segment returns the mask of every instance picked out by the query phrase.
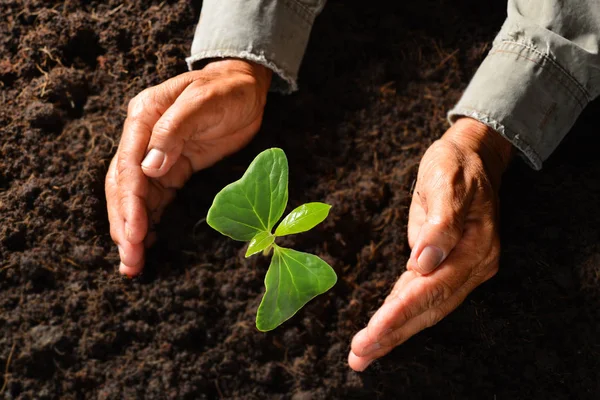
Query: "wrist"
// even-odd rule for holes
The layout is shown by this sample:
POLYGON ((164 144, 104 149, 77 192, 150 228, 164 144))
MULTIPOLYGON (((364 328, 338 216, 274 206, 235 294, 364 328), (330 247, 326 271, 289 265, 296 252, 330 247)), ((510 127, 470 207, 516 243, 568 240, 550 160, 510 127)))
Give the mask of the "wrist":
POLYGON ((514 153, 514 149, 511 143, 499 133, 486 125, 477 120, 468 117, 464 117, 457 120, 451 128, 444 134, 443 139, 452 141, 456 145, 476 153, 482 161, 485 167, 495 180, 499 180, 511 161, 514 153))
POLYGON ((257 63, 243 59, 231 58, 221 58, 217 59, 206 60, 209 61, 203 69, 209 71, 213 70, 228 71, 250 75, 255 79, 257 84, 266 95, 268 91, 271 83, 272 75, 271 69, 257 63))

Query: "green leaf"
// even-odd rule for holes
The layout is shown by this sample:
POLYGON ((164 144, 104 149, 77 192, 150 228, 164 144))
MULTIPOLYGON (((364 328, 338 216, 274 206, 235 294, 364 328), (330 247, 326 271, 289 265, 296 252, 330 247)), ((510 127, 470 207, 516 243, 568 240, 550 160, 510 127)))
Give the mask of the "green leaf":
POLYGON ((320 223, 327 218, 331 206, 327 204, 318 202, 304 204, 294 209, 291 213, 287 215, 277 228, 275 234, 277 236, 283 236, 308 231, 320 223))
POLYGON ((285 248, 274 245, 274 253, 268 270, 265 279, 266 292, 263 297, 256 316, 256 325, 259 331, 268 331, 275 328, 291 317, 310 300, 330 289, 337 282, 337 277, 334 271, 325 261, 314 255, 285 248))
POLYGON ((267 232, 259 232, 250 242, 247 251, 245 255, 246 258, 252 255, 264 250, 274 243, 275 237, 271 233, 267 232))
POLYGON ((277 221, 281 218, 288 201, 288 164, 284 151, 278 148, 272 148, 262 152, 254 159, 241 179, 228 185, 216 195, 207 215, 207 223, 214 229, 235 240, 244 241, 249 241, 260 232, 270 232, 277 221))

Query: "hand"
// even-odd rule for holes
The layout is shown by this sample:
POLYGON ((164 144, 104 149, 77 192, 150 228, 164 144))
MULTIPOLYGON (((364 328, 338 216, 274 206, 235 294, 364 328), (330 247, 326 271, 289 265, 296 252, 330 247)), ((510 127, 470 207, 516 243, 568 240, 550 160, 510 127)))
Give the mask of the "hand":
POLYGON ((121 260, 120 272, 128 276, 138 275, 143 268, 145 248, 152 244, 154 237, 149 232, 149 226, 158 222, 161 214, 168 203, 173 199, 176 189, 181 188, 194 172, 209 166, 246 145, 260 127, 271 77, 271 71, 259 65, 241 60, 221 60, 210 63, 202 70, 185 73, 156 86, 143 91, 130 101, 120 144, 108 170, 105 185, 111 236, 118 246, 121 260))
POLYGON ((409 245, 412 249, 406 272, 402 274, 382 306, 372 317, 367 327, 356 334, 352 341, 348 362, 355 371, 363 371, 374 360, 384 355, 420 331, 437 323, 461 304, 472 290, 493 276, 497 272, 500 247, 497 225, 498 215, 498 193, 501 177, 511 157, 512 146, 496 132, 479 122, 469 118, 461 118, 444 135, 427 150, 421 162, 409 215, 408 232, 409 245))

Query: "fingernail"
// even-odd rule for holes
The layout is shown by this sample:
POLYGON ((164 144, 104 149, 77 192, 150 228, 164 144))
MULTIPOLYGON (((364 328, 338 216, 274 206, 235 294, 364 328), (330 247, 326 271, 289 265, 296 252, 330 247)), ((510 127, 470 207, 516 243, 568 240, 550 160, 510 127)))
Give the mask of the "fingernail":
POLYGON ((372 344, 364 347, 363 350, 363 351, 360 357, 364 357, 369 355, 377 350, 381 348, 381 347, 380 343, 376 342, 372 344))
POLYGON ((359 372, 362 372, 368 368, 374 360, 371 360, 367 362, 362 366, 363 367, 359 369, 359 372))
POLYGON ((144 159, 142 163, 142 167, 148 169, 159 169, 162 165, 164 161, 165 157, 165 153, 159 150, 155 149, 151 149, 147 154, 144 159))
POLYGON ((125 222, 125 230, 126 236, 128 240, 131 240, 133 234, 131 228, 129 226, 128 222, 125 222))
POLYGON ((421 253, 417 260, 418 265, 422 273, 429 273, 436 269, 442 261, 444 257, 443 251, 439 248, 435 246, 426 246, 421 253))
POLYGON ((129 281, 133 277, 125 272, 128 268, 121 262, 119 266, 119 272, 121 276, 121 277, 129 279, 129 281))
POLYGON ((122 261, 125 257, 125 254, 123 250, 119 245, 118 247, 119 255, 122 261))

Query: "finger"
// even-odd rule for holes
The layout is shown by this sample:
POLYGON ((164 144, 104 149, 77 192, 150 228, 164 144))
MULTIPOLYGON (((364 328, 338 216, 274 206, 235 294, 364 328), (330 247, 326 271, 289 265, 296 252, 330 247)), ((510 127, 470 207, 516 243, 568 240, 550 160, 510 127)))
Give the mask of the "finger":
POLYGON ((147 232, 148 226, 146 207, 146 200, 148 192, 148 183, 139 166, 139 161, 147 142, 146 135, 148 121, 152 118, 151 111, 145 116, 139 118, 135 116, 141 114, 141 110, 133 110, 133 115, 125 121, 123 134, 119 147, 111 180, 115 182, 115 187, 109 196, 107 191, 107 200, 113 210, 113 215, 110 220, 114 238, 118 245, 121 261, 119 270, 123 274, 131 277, 138 274, 142 270, 144 259, 144 247, 142 242, 147 232))
POLYGON ((116 181, 116 167, 117 155, 111 160, 105 181, 105 189, 107 205, 107 210, 110 227, 110 233, 112 239, 118 246, 120 242, 125 240, 124 236, 121 238, 121 232, 124 232, 124 222, 121 217, 119 212, 117 191, 118 189, 116 181))
POLYGON ((116 165, 118 156, 115 156, 111 162, 107 176, 105 186, 107 201, 107 208, 110 227, 110 233, 113 240, 117 244, 121 262, 130 265, 138 265, 143 258, 143 250, 137 245, 129 241, 127 237, 126 228, 123 218, 121 216, 121 209, 123 206, 119 201, 120 197, 118 193, 118 186, 116 182, 116 165))
MULTIPOLYGON (((194 171, 190 159, 183 153, 166 174, 160 177, 155 179, 160 185, 166 189, 178 189, 182 188, 192 175, 194 171)), ((189 151, 196 151, 192 147, 189 151)))
POLYGON ((429 275, 424 276, 415 271, 406 271, 400 278, 382 306, 371 318, 363 335, 357 335, 352 342, 352 349, 356 355, 362 357, 372 351, 382 347, 385 343, 385 337, 388 333, 397 329, 407 323, 414 318, 428 310, 437 308, 448 301, 470 278, 474 271, 480 270, 479 266, 471 266, 467 268, 463 265, 467 255, 467 250, 458 248, 442 266, 429 275))
POLYGON ((155 185, 151 185, 149 198, 154 198, 149 202, 152 204, 152 208, 148 208, 147 212, 148 214, 148 231, 149 233, 155 230, 157 224, 159 224, 163 213, 166 208, 174 198, 176 194, 175 189, 162 189, 155 185), (155 190, 158 193, 154 194, 155 190))
POLYGON ((130 190, 122 190, 119 194, 119 208, 120 214, 124 222, 124 236, 127 242, 134 244, 140 243, 145 237, 148 227, 148 218, 146 206, 146 200, 148 192, 148 183, 144 178, 138 177, 134 177, 130 174, 130 181, 139 180, 140 182, 135 186, 130 182, 130 190))
MULTIPOLYGON (((119 247, 119 251, 122 262, 120 268, 121 273, 131 276, 139 274, 142 270, 144 253, 143 249, 151 247, 157 241, 157 234, 150 227, 143 241, 143 246, 136 244, 132 244, 124 239, 125 234, 118 234, 117 224, 111 223, 111 232, 113 231, 112 226, 114 226, 115 234, 113 238, 119 247), (123 246, 118 244, 123 242, 123 246)), ((169 203, 174 199, 176 192, 175 188, 166 188, 159 182, 154 180, 150 180, 148 194, 146 201, 147 206, 148 226, 154 226, 160 222, 160 217, 169 203)), ((178 182, 173 178, 166 177, 169 183, 178 182)), ((111 216, 114 212, 109 211, 109 218, 112 222, 111 216)), ((171 171, 177 173, 175 169, 171 171)), ((179 183, 183 185, 183 181, 179 183)))
POLYGON ((355 353, 355 342, 359 343, 369 336, 368 328, 366 328, 357 333, 353 339, 353 345, 348 358, 348 362, 351 368, 359 372, 364 370, 375 360, 387 354, 392 350, 423 330, 436 324, 453 311, 464 301, 467 296, 480 282, 475 279, 469 279, 463 285, 444 302, 437 307, 429 309, 413 318, 403 325, 386 333, 380 340, 378 345, 368 353, 360 353, 359 351, 360 356, 355 353))
MULTIPOLYGON (((176 189, 172 188, 167 188, 162 185, 159 181, 152 179, 149 182, 149 186, 147 200, 146 199, 148 217, 152 217, 154 213, 155 214, 160 211, 162 214, 162 210, 175 198, 176 193, 176 189)), ((155 224, 159 222, 158 220, 151 218, 152 222, 155 224)))
POLYGON ((149 189, 146 203, 147 205, 148 216, 152 226, 158 224, 161 216, 165 209, 173 200, 176 194, 176 189, 181 188, 191 175, 192 171, 188 161, 185 157, 181 157, 166 175, 157 179, 149 179, 149 189))
POLYGON ((407 233, 408 231, 408 240, 409 246, 412 250, 414 248, 418 237, 420 232, 421 227, 425 221, 427 215, 420 201, 417 193, 415 192, 412 199, 409 211, 408 226, 407 233))
POLYGON ((146 175, 152 177, 163 177, 178 159, 184 148, 189 151, 187 141, 202 137, 201 144, 195 143, 202 148, 192 149, 196 154, 205 153, 208 157, 208 161, 203 158, 197 157, 191 160, 194 171, 214 163, 224 156, 240 147, 237 136, 246 139, 249 131, 256 132, 260 125, 264 100, 258 93, 259 89, 254 78, 238 75, 234 78, 222 79, 218 82, 196 81, 189 85, 174 103, 157 122, 154 127, 143 165, 143 169, 146 175), (211 142, 219 142, 219 151, 213 154, 211 142), (229 137, 230 141, 224 141, 223 137, 229 137))
POLYGON ((244 120, 246 96, 232 96, 233 92, 239 89, 237 80, 228 85, 227 81, 217 85, 213 82, 197 81, 189 85, 156 123, 153 129, 147 153, 142 164, 143 172, 150 177, 160 177, 165 175, 178 160, 187 141, 205 134, 205 140, 210 140, 216 130, 230 134, 235 132, 248 123, 244 120))
POLYGON ((128 113, 117 154, 112 161, 107 175, 106 184, 107 205, 112 238, 118 244, 121 261, 120 272, 131 276, 140 272, 144 261, 144 247, 142 242, 147 231, 148 224, 145 203, 148 183, 140 168, 140 163, 147 145, 151 128, 177 96, 192 80, 190 76, 185 74, 170 80, 158 86, 144 91, 134 98, 129 104, 128 113))
MULTIPOLYGON (((439 309, 432 309, 410 320, 407 324, 396 330, 388 333, 385 337, 385 342, 375 349, 373 349, 370 353, 359 356, 351 349, 348 360, 350 367, 357 371, 362 371, 368 367, 373 361, 384 356, 396 347, 400 345, 419 332, 435 324, 448 314, 443 312, 439 309)), ((361 338, 368 335, 366 328, 356 334, 353 340, 360 341, 361 338)))
POLYGON ((119 269, 120 273, 129 277, 132 277, 139 274, 143 268, 144 262, 144 243, 131 244, 130 242, 124 241, 119 246, 119 253, 121 261, 119 269))
POLYGON ((358 335, 352 340, 352 349, 356 355, 362 357, 387 344, 385 341, 388 334, 430 309, 434 309, 445 303, 469 278, 470 270, 466 268, 458 268, 454 265, 446 264, 428 276, 422 276, 418 273, 413 271, 405 272, 380 309, 373 315, 366 328, 364 334, 358 335))
POLYGON ((365 370, 375 359, 376 358, 366 357, 359 357, 356 355, 351 351, 350 350, 348 357, 348 363, 350 367, 354 370, 358 372, 361 372, 365 370))
POLYGON ((201 143, 187 142, 183 155, 188 156, 194 171, 196 171, 210 167, 225 157, 237 151, 247 145, 255 134, 259 129, 262 122, 262 118, 258 118, 251 123, 238 131, 216 139, 203 139, 201 143))
POLYGON ((140 243, 145 237, 147 230, 147 221, 145 201, 148 189, 147 179, 141 169, 140 165, 150 138, 152 127, 173 101, 190 82, 190 76, 183 75, 167 81, 160 85, 143 91, 130 102, 121 140, 119 145, 116 169, 116 177, 118 205, 117 209, 123 221, 126 238, 131 243, 140 243))
POLYGON ((122 275, 129 277, 127 278, 132 278, 138 275, 142 272, 144 264, 144 260, 142 259, 139 263, 132 265, 127 265, 123 263, 120 263, 119 269, 119 273, 122 275))
POLYGON ((452 164, 448 165, 443 164, 438 169, 421 177, 418 194, 420 203, 426 212, 425 220, 420 226, 418 236, 415 242, 407 268, 423 274, 431 273, 446 259, 461 239, 463 232, 466 215, 473 198, 473 190, 465 185, 464 172, 461 168, 452 164))

